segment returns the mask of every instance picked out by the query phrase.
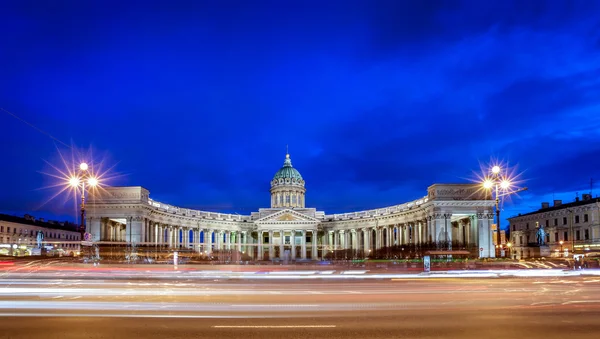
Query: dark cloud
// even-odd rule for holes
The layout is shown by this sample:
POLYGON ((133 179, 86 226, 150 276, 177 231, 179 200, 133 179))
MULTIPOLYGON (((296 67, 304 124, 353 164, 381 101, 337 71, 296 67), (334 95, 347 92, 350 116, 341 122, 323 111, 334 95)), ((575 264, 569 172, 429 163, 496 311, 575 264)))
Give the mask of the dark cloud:
MULTIPOLYGON (((143 185, 159 201, 187 207, 246 213, 268 205, 269 180, 284 161, 285 145, 289 144, 292 159, 307 181, 307 203, 332 213, 392 205, 424 196, 428 185, 438 182, 463 182, 469 180, 482 162, 494 157, 521 164, 533 192, 572 190, 595 174, 600 124, 594 109, 599 104, 598 1, 389 1, 263 1, 198 1, 148 4, 76 2, 51 4, 47 2, 2 3, 0 29, 12 33, 0 36, 0 64, 5 65, 0 90, 0 106, 12 110, 57 138, 109 152, 119 172, 128 174, 114 182, 120 185, 143 185)), ((55 148, 50 139, 9 116, 0 115, 0 123, 7 128, 0 135, 4 165, 0 170, 0 208, 18 211, 35 210, 53 194, 35 190, 45 184, 38 172, 55 148)), ((70 215, 71 201, 46 204, 41 210, 70 215)))

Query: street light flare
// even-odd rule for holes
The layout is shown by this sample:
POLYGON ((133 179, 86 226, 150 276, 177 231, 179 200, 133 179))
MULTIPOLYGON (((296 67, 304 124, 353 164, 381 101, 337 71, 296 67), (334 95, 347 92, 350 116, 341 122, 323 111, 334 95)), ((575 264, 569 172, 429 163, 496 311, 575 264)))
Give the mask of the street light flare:
POLYGON ((483 187, 486 189, 491 189, 493 186, 493 182, 491 180, 487 179, 483 182, 483 187))
POLYGON ((94 177, 90 177, 88 180, 88 185, 92 187, 96 187, 98 184, 98 179, 94 177))
POLYGON ((507 180, 503 180, 500 185, 501 188, 505 190, 509 188, 510 186, 510 182, 507 180))
POLYGON ((82 163, 81 163, 79 167, 81 169, 79 170, 86 171, 88 170, 88 164, 84 162, 82 163))
POLYGON ((497 165, 496 165, 492 167, 492 173, 497 174, 500 172, 500 167, 497 165))
POLYGON ((79 186, 80 183, 80 179, 77 177, 71 177, 69 180, 69 185, 74 188, 79 186))

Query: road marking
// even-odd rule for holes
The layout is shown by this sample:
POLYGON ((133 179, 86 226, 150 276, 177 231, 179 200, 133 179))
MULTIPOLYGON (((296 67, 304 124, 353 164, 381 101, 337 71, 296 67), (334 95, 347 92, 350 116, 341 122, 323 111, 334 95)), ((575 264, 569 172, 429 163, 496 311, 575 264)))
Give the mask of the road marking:
POLYGON ((213 328, 238 328, 242 329, 255 328, 334 328, 337 326, 335 325, 214 325, 213 328))
POLYGON ((295 304, 297 305, 291 304, 274 304, 270 305, 266 304, 235 304, 230 306, 235 307, 319 307, 319 305, 307 304, 295 304))
POLYGON ((586 303, 600 303, 600 300, 578 300, 574 301, 568 301, 561 304, 563 305, 577 304, 586 303))

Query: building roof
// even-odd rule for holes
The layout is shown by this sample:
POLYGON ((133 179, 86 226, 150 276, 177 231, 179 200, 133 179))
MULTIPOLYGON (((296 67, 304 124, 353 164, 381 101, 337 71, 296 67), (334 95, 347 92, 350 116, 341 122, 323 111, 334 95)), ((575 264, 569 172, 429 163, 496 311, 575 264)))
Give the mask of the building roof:
POLYGON ((298 170, 292 167, 291 160, 289 154, 286 154, 286 159, 285 159, 283 167, 277 171, 273 178, 274 180, 277 179, 285 179, 289 178, 290 179, 303 180, 301 175, 298 170))
POLYGON ((574 207, 583 206, 594 203, 600 203, 600 196, 595 198, 591 198, 579 200, 579 199, 573 202, 567 203, 561 203, 560 205, 550 206, 546 208, 541 208, 535 211, 523 214, 520 214, 507 219, 511 219, 526 216, 560 210, 574 207))
POLYGON ((13 216, 4 214, 0 214, 0 221, 4 221, 41 227, 52 229, 76 232, 78 227, 76 224, 68 222, 46 221, 32 220, 22 217, 13 216))

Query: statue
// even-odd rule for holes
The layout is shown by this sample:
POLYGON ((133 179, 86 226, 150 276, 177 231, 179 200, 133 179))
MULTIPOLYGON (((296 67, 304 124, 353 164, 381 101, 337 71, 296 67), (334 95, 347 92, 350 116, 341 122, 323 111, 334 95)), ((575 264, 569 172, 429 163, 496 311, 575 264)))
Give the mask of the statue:
POLYGON ((546 233, 545 232, 542 225, 540 225, 536 233, 536 237, 537 243, 539 246, 544 246, 545 244, 546 233))
POLYGON ((43 232, 39 231, 37 233, 36 240, 36 244, 38 249, 42 247, 42 243, 44 238, 44 236, 43 232))

